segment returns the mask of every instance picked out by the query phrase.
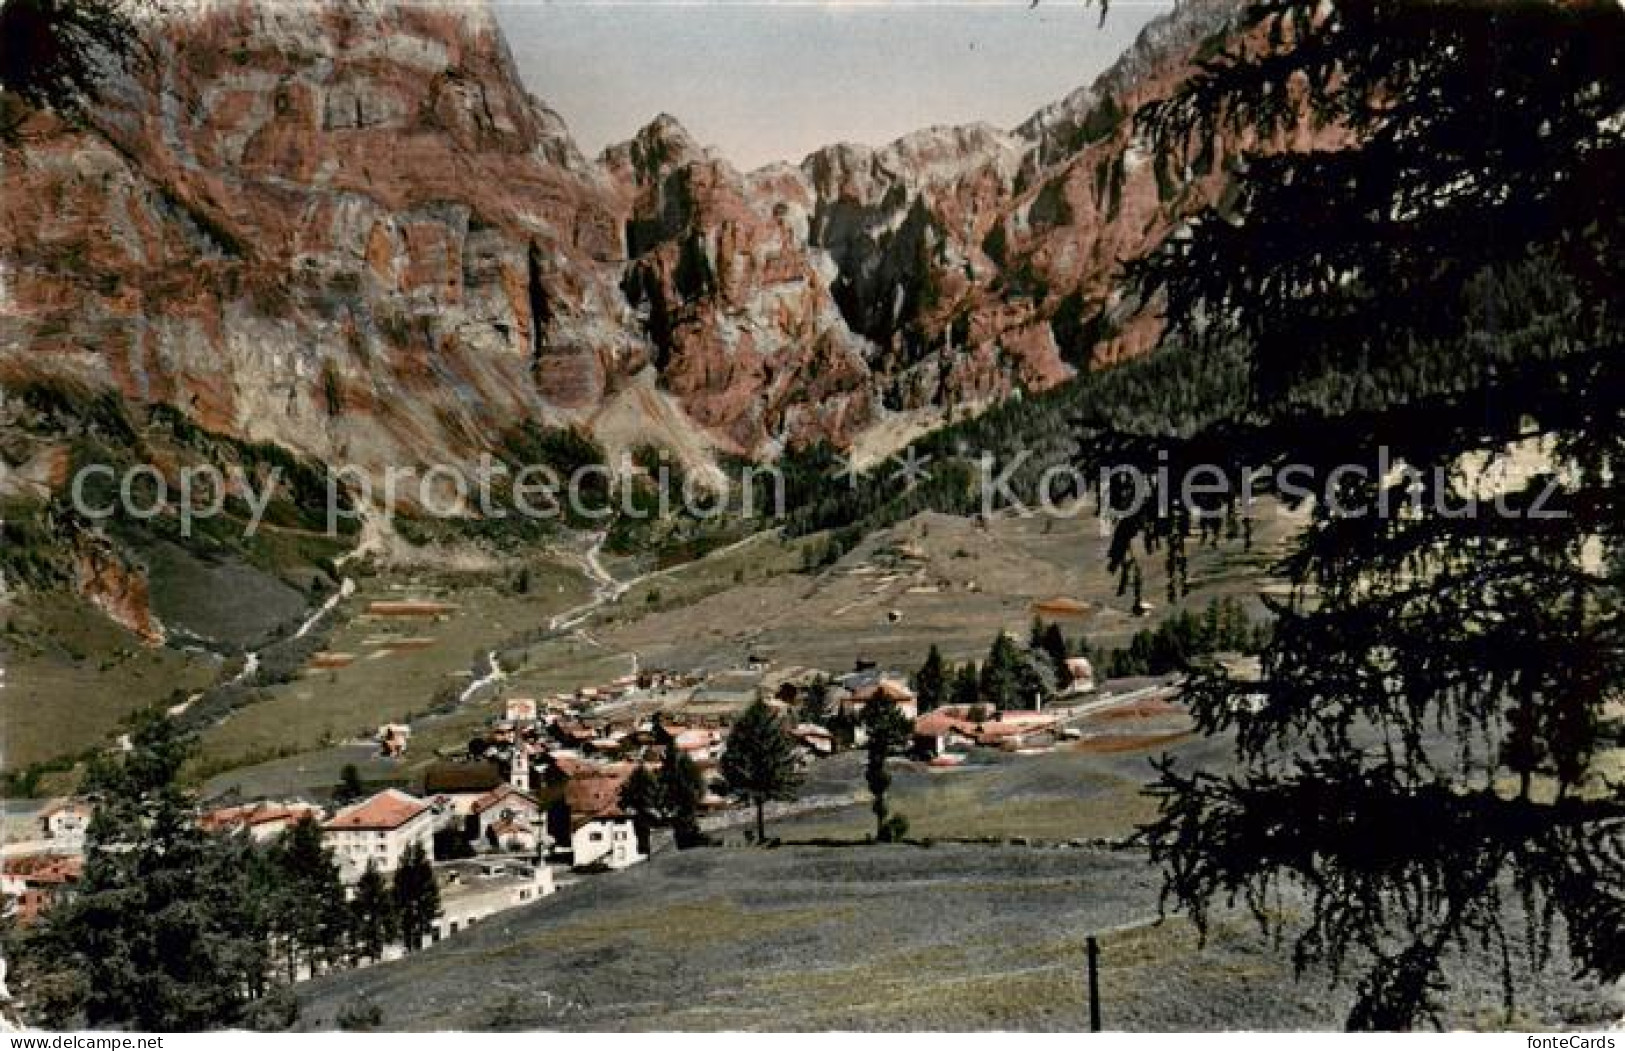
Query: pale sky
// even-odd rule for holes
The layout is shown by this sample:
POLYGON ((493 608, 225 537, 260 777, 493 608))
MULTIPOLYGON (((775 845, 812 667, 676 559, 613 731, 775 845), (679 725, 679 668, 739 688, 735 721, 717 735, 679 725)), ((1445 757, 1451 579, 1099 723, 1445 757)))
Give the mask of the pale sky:
POLYGON ((1163 0, 1114 0, 1105 28, 1098 28, 1098 9, 1069 0, 960 0, 492 0, 529 90, 562 115, 584 153, 594 156, 606 145, 626 139, 662 111, 672 114, 698 139, 744 170, 777 160, 797 161, 823 145, 846 140, 878 146, 923 126, 985 121, 1006 129, 1097 76, 1129 45, 1145 22, 1173 5, 1163 0))

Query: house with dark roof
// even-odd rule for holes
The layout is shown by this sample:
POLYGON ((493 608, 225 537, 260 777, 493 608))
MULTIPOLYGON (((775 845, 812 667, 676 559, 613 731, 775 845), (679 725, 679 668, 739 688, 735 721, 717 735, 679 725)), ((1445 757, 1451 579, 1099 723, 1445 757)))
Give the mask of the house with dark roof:
POLYGON ((425 770, 422 795, 426 799, 443 801, 448 812, 459 818, 467 817, 475 802, 498 787, 509 782, 508 771, 499 763, 483 759, 466 761, 440 761, 432 764, 425 770))

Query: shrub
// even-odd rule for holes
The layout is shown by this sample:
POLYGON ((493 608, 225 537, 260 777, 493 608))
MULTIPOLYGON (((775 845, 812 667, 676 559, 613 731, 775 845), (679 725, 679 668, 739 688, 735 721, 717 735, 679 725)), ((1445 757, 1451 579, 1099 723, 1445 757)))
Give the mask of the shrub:
POLYGON ((338 1027, 344 1031, 374 1031, 381 1027, 383 1019, 381 1006, 367 994, 361 994, 346 1004, 340 1011, 337 1018, 338 1027))

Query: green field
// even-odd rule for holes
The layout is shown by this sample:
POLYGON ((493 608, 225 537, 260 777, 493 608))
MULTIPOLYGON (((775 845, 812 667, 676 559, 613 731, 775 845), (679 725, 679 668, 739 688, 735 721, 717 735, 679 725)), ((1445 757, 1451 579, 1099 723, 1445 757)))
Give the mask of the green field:
POLYGON ((5 605, 3 639, 6 673, 5 689, 0 690, 0 751, 5 772, 16 772, 36 763, 75 755, 107 743, 131 713, 211 683, 217 672, 213 659, 173 648, 149 646, 79 599, 60 593, 43 593, 5 605))
POLYGON ((900 670, 916 669, 933 643, 951 660, 981 659, 998 631, 1027 632, 1036 602, 1060 596, 1088 604, 1089 615, 1060 622, 1069 635, 1086 635, 1095 647, 1119 646, 1175 608, 1199 611, 1214 597, 1235 596, 1260 616, 1259 596, 1271 565, 1297 521, 1273 505, 1260 506, 1253 550, 1201 547, 1190 551, 1190 594, 1173 607, 1165 606, 1166 579, 1160 557, 1145 559, 1144 595, 1154 608, 1149 618, 1131 616, 1131 597, 1117 594, 1117 576, 1107 567, 1107 542, 1093 517, 1050 519, 997 517, 984 526, 967 519, 929 513, 873 534, 831 568, 814 573, 799 573, 802 547, 818 543, 818 537, 787 543, 769 537, 639 584, 594 620, 593 635, 609 652, 638 652, 643 668, 727 667, 752 654, 765 655, 781 667, 799 665, 841 672, 863 657, 900 670))
MULTIPOLYGON (((542 640, 524 636, 554 613, 587 601, 588 581, 575 568, 532 568, 537 580, 529 596, 511 595, 504 574, 385 575, 345 603, 346 619, 326 648, 358 655, 349 668, 317 672, 271 691, 271 699, 240 710, 205 734, 197 772, 210 776, 213 787, 260 782, 246 767, 269 762, 268 782, 286 790, 326 787, 356 751, 333 747, 385 721, 423 714, 435 692, 466 678, 478 655, 501 648, 507 679, 457 712, 415 719, 409 756, 389 769, 407 778, 443 749, 457 750, 498 712, 502 696, 565 693, 640 669, 725 669, 763 653, 779 667, 806 665, 840 673, 862 657, 905 671, 916 667, 933 643, 952 659, 979 659, 998 630, 1026 631, 1036 600, 1065 595, 1090 604, 1091 615, 1062 625, 1098 645, 1120 644, 1156 618, 1132 618, 1105 563, 1105 541, 1092 517, 1046 520, 999 518, 981 527, 969 520, 928 514, 879 532, 829 570, 803 573, 804 551, 820 537, 789 540, 768 532, 678 567, 641 576, 633 558, 609 566, 631 585, 618 601, 598 607, 575 631, 542 640), (368 650, 381 630, 419 631, 355 619, 367 600, 408 595, 441 598, 460 607, 456 614, 419 632, 435 641, 428 648, 379 658, 368 650)), ((1255 605, 1262 578, 1293 521, 1269 506, 1261 516, 1253 552, 1206 548, 1191 553, 1192 594, 1183 605, 1198 609, 1217 595, 1237 595, 1255 605)), ((1036 826, 1059 826, 1070 813, 1040 799, 1022 804, 1036 826)), ((1145 593, 1156 602, 1164 585, 1157 559, 1147 566, 1145 593)), ((923 835, 951 834, 928 820, 923 835)), ((990 815, 976 824, 995 829, 1000 816, 990 815)), ((958 792, 946 778, 939 792, 958 792)))
POLYGON ((267 689, 265 699, 232 712, 224 721, 204 732, 194 774, 213 774, 288 754, 318 750, 347 739, 371 735, 379 724, 426 713, 438 694, 469 682, 475 662, 506 638, 543 626, 552 615, 585 601, 590 591, 584 578, 572 569, 540 563, 532 565, 530 592, 514 594, 506 575, 456 574, 387 575, 364 579, 357 593, 341 604, 340 624, 328 640, 326 650, 356 657, 347 667, 308 671, 293 681, 267 689), (366 615, 368 603, 407 598, 437 599, 457 607, 441 619, 379 618, 366 615))
MULTIPOLYGON (((1220 914, 1204 947, 1185 919, 1158 919, 1159 877, 1139 851, 941 845, 710 849, 664 854, 624 872, 588 878, 402 961, 319 979, 301 988, 301 1028, 332 1029, 344 1008, 362 997, 378 1004, 387 1030, 1083 1030, 1088 1023, 1084 978, 1085 939, 1101 939, 1103 1023, 1113 1030, 1340 1029, 1351 995, 1315 970, 1295 979, 1289 951, 1263 937, 1244 914, 1220 914)), ((1603 1023, 1618 1014, 1612 990, 1568 979, 1561 959, 1537 977, 1514 945, 1520 1005, 1514 1028, 1603 1023)), ((1493 961, 1473 955, 1452 967, 1447 1026, 1504 1028, 1493 961)))

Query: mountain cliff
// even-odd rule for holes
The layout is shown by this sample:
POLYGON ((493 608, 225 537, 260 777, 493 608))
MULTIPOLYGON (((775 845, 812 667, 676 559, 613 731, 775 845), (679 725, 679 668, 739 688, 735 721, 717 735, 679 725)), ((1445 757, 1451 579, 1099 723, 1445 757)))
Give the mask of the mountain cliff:
POLYGON ((1136 146, 1132 115, 1139 106, 1172 90, 1224 39, 1238 1, 1189 4, 1149 24, 1134 46, 1102 77, 1007 132, 983 124, 925 129, 878 149, 852 144, 826 146, 801 162, 743 174, 701 150, 672 118, 664 116, 600 159, 629 202, 627 292, 656 351, 662 375, 703 423, 746 452, 816 437, 845 445, 895 411, 993 402, 1021 390, 1045 390, 1076 373, 1149 350, 1159 333, 1155 310, 1120 302, 1115 289, 1121 262, 1145 253, 1223 189, 1223 175, 1200 180, 1156 169, 1136 146))
POLYGON ((0 252, 7 261, 2 339, 9 373, 66 372, 113 383, 130 398, 171 402, 211 429, 272 441, 329 460, 406 464, 464 455, 485 436, 524 418, 583 410, 601 400, 609 374, 635 367, 644 351, 617 286, 622 225, 602 176, 581 158, 558 118, 524 93, 495 21, 483 7, 280 2, 198 6, 154 27, 155 57, 142 74, 119 82, 93 130, 74 130, 39 115, 6 157, 0 200, 0 252))
POLYGON ((1178 83, 1225 26, 1236 0, 1188 5, 1153 23, 1111 72, 1007 133, 984 125, 926 129, 879 149, 841 143, 793 164, 742 173, 700 147, 668 116, 589 162, 556 115, 524 90, 495 20, 483 5, 245 0, 195 3, 152 24, 153 61, 116 83, 90 128, 73 128, 39 113, 0 157, 0 374, 9 385, 50 373, 112 386, 129 399, 173 404, 205 428, 368 467, 469 457, 524 420, 595 427, 622 445, 645 441, 759 457, 817 438, 847 445, 898 411, 988 402, 1145 349, 1156 340, 1155 315, 1115 301, 1117 265, 1161 241, 1185 213, 1220 190, 1214 179, 1187 183, 1156 171, 1134 147, 1132 110, 1178 83))

